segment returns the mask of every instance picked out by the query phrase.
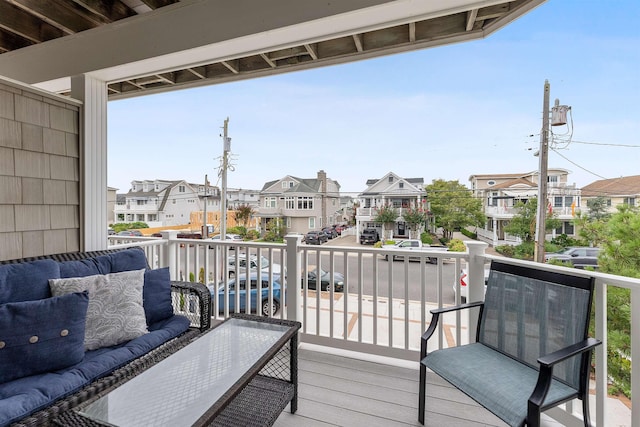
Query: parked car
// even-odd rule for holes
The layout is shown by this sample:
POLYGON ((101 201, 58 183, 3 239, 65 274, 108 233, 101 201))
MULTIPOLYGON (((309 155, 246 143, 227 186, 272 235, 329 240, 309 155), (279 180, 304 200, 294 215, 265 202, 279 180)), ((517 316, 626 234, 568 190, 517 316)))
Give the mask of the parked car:
POLYGON ((338 237, 338 233, 335 228, 336 227, 331 226, 330 227, 326 227, 321 230, 327 235, 328 239, 332 239, 336 237, 338 237))
POLYGON ((598 268, 598 257, 600 252, 600 248, 594 247, 568 247, 558 252, 545 254, 545 262, 548 262, 553 259, 565 263, 573 265, 576 268, 583 268, 589 266, 589 267, 598 268))
MULTIPOLYGON (((229 233, 231 234, 225 234, 225 241, 243 241, 243 239, 241 235, 235 234, 229 233)), ((220 242, 221 240, 221 236, 222 235, 218 234, 209 239, 204 239, 206 240, 210 240, 220 242)), ((235 246, 229 246, 230 251, 231 250, 235 250, 235 246)), ((215 247, 209 244, 209 248, 212 249, 215 247)))
POLYGON ((115 230, 110 227, 107 228, 108 235, 114 235, 116 234, 115 230))
POLYGON ((360 239, 359 237, 360 244, 374 244, 380 240, 380 238, 378 232, 375 228, 366 228, 361 232, 360 239))
POLYGON ((304 239, 304 243, 318 245, 328 242, 328 238, 327 234, 323 231, 310 231, 305 235, 304 239))
MULTIPOLYGON (((250 289, 249 312, 257 312, 258 294, 260 297, 260 302, 263 316, 272 316, 279 312, 281 305, 281 285, 279 276, 274 275, 272 284, 273 290, 272 304, 269 303, 269 275, 262 273, 260 276, 260 294, 258 292, 258 275, 252 272, 249 276, 250 289)), ((230 279, 227 284, 228 288, 229 308, 229 312, 246 312, 247 308, 247 275, 240 275, 236 278, 230 279), (236 292, 239 292, 239 307, 236 308, 236 292)), ((224 312, 225 302, 225 282, 220 282, 217 286, 212 283, 207 284, 213 302, 217 291, 218 296, 218 312, 224 312)))
MULTIPOLYGON (((316 268, 309 271, 307 275, 307 288, 310 290, 316 290, 317 288, 318 274, 320 277, 320 290, 325 291, 329 290, 331 285, 331 274, 321 269, 319 270, 316 268)), ((333 280, 334 292, 344 292, 344 275, 338 272, 333 272, 333 280)), ((304 278, 302 278, 302 285, 304 288, 304 278)))
POLYGON ((339 224, 334 226, 335 229, 338 234, 341 235, 344 230, 347 229, 347 226, 343 224, 339 224))
POLYGON ((263 256, 260 257, 259 264, 257 255, 249 255, 248 260, 246 254, 239 254, 237 258, 237 265, 236 262, 236 256, 229 256, 227 260, 228 275, 230 278, 235 276, 238 274, 247 274, 247 264, 252 272, 255 272, 259 265, 263 274, 268 274, 271 266, 271 270, 274 275, 280 275, 282 270, 281 265, 276 263, 271 264, 267 258, 263 256))
POLYGON ((138 230, 124 230, 117 233, 118 236, 132 236, 141 237, 144 235, 138 230))
MULTIPOLYGON (((421 242, 421 240, 415 239, 404 239, 392 244, 382 246, 383 249, 392 250, 409 250, 419 252, 429 250, 445 252, 449 249, 445 246, 436 246, 426 245, 421 242)), ((435 257, 426 257, 426 261, 432 264, 437 264, 439 258, 435 257)), ((391 255, 393 262, 397 259, 404 260, 404 255, 391 255)), ((421 260, 420 254, 416 254, 415 256, 409 256, 409 260, 413 259, 419 261, 421 260)), ((384 255, 384 260, 388 260, 390 255, 384 255)))
MULTIPOLYGON (((461 303, 466 303, 468 295, 468 272, 467 268, 463 268, 460 272, 459 279, 457 277, 455 280, 459 280, 460 284, 460 297, 461 303)), ((484 269, 484 275, 485 293, 486 289, 490 271, 490 264, 485 264, 484 269)), ((454 281, 453 285, 454 297, 456 296, 457 292, 456 282, 454 281)))

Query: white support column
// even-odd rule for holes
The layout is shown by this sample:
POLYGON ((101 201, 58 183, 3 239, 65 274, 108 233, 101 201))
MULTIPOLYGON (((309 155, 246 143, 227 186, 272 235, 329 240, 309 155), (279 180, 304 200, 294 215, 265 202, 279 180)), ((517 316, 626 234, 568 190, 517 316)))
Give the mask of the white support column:
POLYGON ((285 240, 287 249, 286 258, 286 271, 287 279, 286 306, 287 319, 302 321, 301 302, 301 295, 299 291, 299 283, 301 263, 299 248, 302 237, 296 234, 287 234, 285 240))
MULTIPOLYGON (((484 275, 485 251, 488 246, 487 243, 475 241, 466 241, 465 244, 467 245, 469 254, 468 269, 468 291, 467 302, 484 301, 484 275)), ((479 317, 477 312, 473 311, 469 313, 468 326, 469 342, 475 342, 476 336, 477 324, 479 317)))
POLYGON ((103 249, 107 247, 107 235, 106 231, 107 223, 107 83, 87 75, 73 76, 71 82, 71 97, 83 102, 79 119, 80 141, 80 222, 81 250, 86 251, 103 249))

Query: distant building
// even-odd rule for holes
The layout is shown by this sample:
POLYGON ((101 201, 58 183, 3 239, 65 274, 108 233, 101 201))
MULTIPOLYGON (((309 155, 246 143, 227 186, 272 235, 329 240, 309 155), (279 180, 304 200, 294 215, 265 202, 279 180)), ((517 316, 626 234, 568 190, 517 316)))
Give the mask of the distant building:
POLYGON ((283 220, 287 231, 304 234, 311 230, 318 230, 325 226, 338 223, 342 218, 340 208, 340 186, 338 182, 328 178, 326 172, 320 170, 315 178, 301 178, 288 175, 282 178, 265 183, 260 193, 260 205, 258 209, 258 214, 261 219, 261 226, 264 231, 268 223, 275 218, 279 218, 283 220))
MULTIPOLYGON (((399 216, 395 223, 391 232, 394 237, 409 237, 409 229, 402 216, 404 209, 426 208, 425 203, 426 192, 423 178, 404 178, 390 171, 381 178, 366 180, 367 188, 357 196, 360 206, 357 210, 356 219, 357 235, 365 228, 377 228, 380 236, 383 236, 382 230, 382 224, 376 223, 377 209, 383 206, 389 205, 397 209, 399 216)), ((384 236, 386 238, 391 236, 384 236)))
MULTIPOLYGON (((538 171, 526 173, 506 174, 481 174, 471 175, 469 179, 474 197, 481 199, 486 219, 485 227, 477 230, 478 238, 495 246, 501 244, 518 244, 519 239, 505 232, 504 228, 517 213, 514 207, 518 202, 526 202, 532 198, 537 198, 539 177, 538 171)), ((552 210, 562 223, 560 227, 547 234, 547 239, 560 234, 565 234, 572 237, 576 235, 573 220, 580 206, 581 192, 574 184, 568 184, 569 171, 562 169, 553 169, 549 168, 547 179, 547 191, 548 209, 552 210)))
POLYGON ((582 201, 580 206, 583 212, 587 212, 589 202, 594 199, 601 197, 605 199, 609 214, 617 211, 616 207, 623 204, 631 206, 638 206, 638 200, 640 200, 640 175, 634 176, 630 176, 608 179, 598 180, 582 188, 582 201))

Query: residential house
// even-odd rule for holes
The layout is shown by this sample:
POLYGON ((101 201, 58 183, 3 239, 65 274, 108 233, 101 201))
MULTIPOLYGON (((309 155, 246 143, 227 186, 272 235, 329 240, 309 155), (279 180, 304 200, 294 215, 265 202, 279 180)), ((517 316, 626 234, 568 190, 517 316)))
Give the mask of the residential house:
POLYGON ((356 225, 358 236, 363 228, 378 228, 380 236, 383 236, 382 224, 376 223, 377 209, 383 206, 389 205, 396 209, 399 215, 392 229, 387 231, 389 235, 384 237, 409 237, 409 230, 402 216, 403 212, 407 209, 425 208, 426 191, 423 178, 403 178, 393 172, 389 172, 380 179, 368 179, 366 183, 367 189, 358 195, 360 205, 356 213, 356 225))
POLYGON ((256 190, 237 188, 227 188, 226 192, 227 198, 227 208, 231 210, 235 210, 242 205, 246 205, 251 206, 255 211, 260 205, 260 190, 256 190))
POLYGON ((640 200, 640 174, 633 176, 629 176, 595 181, 581 189, 582 197, 580 207, 583 212, 588 211, 590 201, 599 197, 603 197, 606 201, 607 208, 609 213, 615 213, 617 206, 624 204, 631 206, 638 206, 638 200, 640 200))
POLYGON ((265 183, 260 193, 260 206, 257 213, 261 220, 261 226, 264 231, 269 222, 276 218, 281 218, 284 222, 287 232, 292 232, 304 234, 311 230, 318 230, 325 226, 337 223, 341 219, 340 212, 340 186, 338 182, 327 177, 326 171, 320 170, 315 178, 299 178, 288 175, 280 179, 265 183))
POLYGON ((114 212, 116 222, 134 222, 138 221, 145 222, 151 227, 172 226, 190 223, 191 213, 203 211, 206 199, 207 211, 220 211, 220 190, 216 187, 207 186, 208 197, 204 197, 205 188, 204 184, 192 184, 182 180, 175 181, 159 180, 140 180, 132 182, 129 193, 117 195, 117 200, 114 212))
MULTIPOLYGON (((518 202, 526 202, 532 198, 537 198, 539 178, 538 170, 527 173, 501 174, 476 174, 469 177, 474 197, 483 200, 483 207, 486 217, 485 227, 477 230, 478 238, 495 246, 501 244, 515 244, 519 243, 518 239, 505 232, 504 228, 517 213, 515 206, 518 202)), ((576 234, 573 222, 574 217, 580 205, 580 190, 573 184, 568 183, 569 170, 561 169, 549 168, 547 175, 547 209, 554 214, 562 222, 561 226, 547 234, 548 239, 560 234, 571 236, 576 234)))
POLYGON ((117 197, 117 189, 112 187, 107 187, 107 225, 112 225, 115 221, 115 216, 114 214, 117 197))

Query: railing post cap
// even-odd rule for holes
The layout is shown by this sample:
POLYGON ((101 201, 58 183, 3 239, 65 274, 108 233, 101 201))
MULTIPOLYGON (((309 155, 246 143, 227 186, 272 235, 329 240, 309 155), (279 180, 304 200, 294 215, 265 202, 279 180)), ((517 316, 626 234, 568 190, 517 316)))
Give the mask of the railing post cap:
POLYGON ((284 236, 285 241, 286 240, 289 241, 293 240, 294 241, 301 241, 301 240, 303 236, 302 234, 294 233, 290 233, 284 236))
POLYGON ((159 233, 161 234, 163 239, 177 239, 178 231, 179 230, 164 230, 159 233))

